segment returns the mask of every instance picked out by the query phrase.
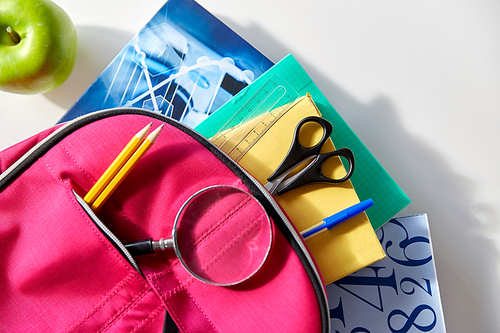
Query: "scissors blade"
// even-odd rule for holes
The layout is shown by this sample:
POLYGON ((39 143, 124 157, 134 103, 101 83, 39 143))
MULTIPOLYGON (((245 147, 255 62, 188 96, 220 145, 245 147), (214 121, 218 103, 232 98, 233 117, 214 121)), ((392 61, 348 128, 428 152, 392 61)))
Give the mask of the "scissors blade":
POLYGON ((274 181, 273 181, 265 184, 264 186, 272 195, 276 194, 278 186, 279 186, 280 182, 274 181))
MULTIPOLYGON (((284 180, 288 175, 300 165, 312 159, 316 158, 316 156, 309 156, 291 166, 290 168, 284 171, 278 176, 264 185, 264 186, 272 195, 276 194, 279 190, 291 182, 298 176, 302 173, 300 171, 288 179, 284 180)), ((306 166, 304 169, 308 167, 306 166)))

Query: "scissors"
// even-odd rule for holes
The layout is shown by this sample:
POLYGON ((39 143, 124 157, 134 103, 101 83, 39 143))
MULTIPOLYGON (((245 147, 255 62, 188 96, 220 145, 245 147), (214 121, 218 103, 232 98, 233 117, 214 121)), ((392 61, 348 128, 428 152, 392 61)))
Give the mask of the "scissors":
POLYGON ((333 127, 331 123, 325 119, 317 116, 310 116, 301 120, 296 126, 292 143, 286 156, 278 167, 268 179, 268 183, 264 186, 270 193, 279 195, 296 188, 307 184, 316 183, 340 183, 348 180, 351 176, 354 170, 354 156, 351 150, 347 148, 343 148, 333 151, 325 153, 320 153, 323 146, 330 136, 333 131, 333 127), (348 161, 349 167, 347 174, 341 178, 338 179, 325 176, 321 170, 322 166, 327 159, 335 156, 339 156, 343 157, 348 161), (300 130, 305 124, 311 122, 319 124, 323 130, 323 135, 320 141, 312 147, 304 147, 299 140, 299 134, 300 130), (309 160, 313 160, 305 168, 287 179, 285 179, 288 175, 300 165, 309 160))

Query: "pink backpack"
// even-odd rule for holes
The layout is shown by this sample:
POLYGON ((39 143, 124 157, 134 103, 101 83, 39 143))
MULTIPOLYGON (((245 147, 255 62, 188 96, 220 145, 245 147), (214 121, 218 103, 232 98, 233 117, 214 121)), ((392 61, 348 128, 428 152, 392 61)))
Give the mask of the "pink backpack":
POLYGON ((145 110, 119 108, 89 114, 74 121, 47 130, 0 153, 0 331, 79 332, 223 332, 330 332, 330 322, 325 287, 314 261, 296 229, 265 188, 216 147, 196 132, 175 120, 145 110), (250 193, 264 208, 272 222, 273 234, 272 244, 267 259, 257 273, 241 283, 230 286, 215 286, 196 279, 183 267, 173 251, 162 251, 139 257, 132 257, 123 244, 143 239, 169 237, 178 211, 195 192, 216 185, 232 186, 250 193), (78 202, 78 196, 83 197, 134 134, 151 121, 154 127, 165 125, 156 141, 95 217, 78 202))

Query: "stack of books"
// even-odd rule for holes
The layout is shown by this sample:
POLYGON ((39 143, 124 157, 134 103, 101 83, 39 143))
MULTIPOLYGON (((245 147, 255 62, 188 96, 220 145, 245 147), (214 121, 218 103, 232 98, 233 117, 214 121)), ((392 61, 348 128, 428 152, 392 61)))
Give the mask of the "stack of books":
POLYGON ((242 123, 246 124, 247 132, 255 129, 254 118, 266 116, 281 109, 280 116, 263 130, 261 135, 235 159, 259 180, 266 180, 259 172, 284 157, 287 148, 265 143, 276 141, 273 136, 293 133, 295 117, 303 117, 310 114, 321 115, 335 126, 330 143, 335 147, 349 147, 356 157, 356 170, 347 185, 337 188, 321 188, 316 196, 297 204, 307 191, 276 198, 299 229, 307 226, 311 217, 322 219, 360 201, 372 199, 375 205, 361 215, 332 229, 330 233, 306 242, 317 262, 327 284, 332 328, 332 332, 409 332, 413 326, 416 330, 428 332, 445 332, 445 328, 432 252, 427 215, 422 215, 392 219, 411 201, 341 117, 294 57, 290 55, 275 64, 205 9, 192 0, 169 0, 133 38, 58 122, 66 122, 90 112, 122 106, 137 107, 151 110, 173 118, 192 127, 206 137, 215 140, 225 131, 241 129, 242 123), (250 116, 236 125, 230 122, 243 114, 250 116), (305 99, 309 101, 298 110, 297 103, 305 99), (253 163, 252 154, 259 156, 260 164, 253 163))

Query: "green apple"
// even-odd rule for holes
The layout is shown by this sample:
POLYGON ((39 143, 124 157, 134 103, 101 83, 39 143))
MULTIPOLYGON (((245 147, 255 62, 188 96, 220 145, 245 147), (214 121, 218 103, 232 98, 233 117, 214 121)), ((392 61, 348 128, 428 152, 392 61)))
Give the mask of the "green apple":
POLYGON ((77 52, 77 38, 74 26, 68 15, 58 6, 50 0, 0 0, 0 89, 8 92, 26 94, 44 93, 54 89, 61 85, 69 76, 74 68, 77 52))

